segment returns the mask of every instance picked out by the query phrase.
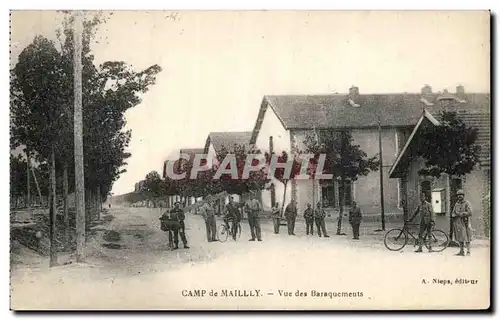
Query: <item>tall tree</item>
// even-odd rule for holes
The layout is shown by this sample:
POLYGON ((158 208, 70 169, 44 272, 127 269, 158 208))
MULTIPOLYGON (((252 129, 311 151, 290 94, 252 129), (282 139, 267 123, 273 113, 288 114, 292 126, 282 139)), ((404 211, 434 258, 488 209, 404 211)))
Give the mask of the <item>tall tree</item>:
POLYGON ((339 190, 339 215, 337 227, 337 235, 341 235, 343 212, 346 194, 345 185, 347 180, 353 182, 357 180, 359 176, 366 176, 369 172, 378 170, 379 163, 376 156, 368 158, 366 153, 359 146, 355 144, 349 131, 339 131, 327 130, 322 131, 318 140, 314 135, 308 134, 304 142, 307 153, 311 153, 315 156, 313 161, 317 163, 320 155, 325 153, 325 161, 323 169, 323 174, 332 174, 334 179, 339 179, 340 183, 339 190))
MULTIPOLYGON (((450 177, 456 176, 462 178, 473 170, 479 160, 478 155, 481 148, 475 144, 477 139, 478 131, 476 128, 470 128, 457 116, 456 112, 441 112, 438 118, 440 119, 440 125, 424 127, 417 137, 417 154, 425 160, 425 166, 419 171, 419 175, 439 178, 443 173, 450 177)), ((452 222, 450 218, 450 226, 449 235, 451 241, 453 238, 453 233, 452 222)))
POLYGON ((417 138, 417 154, 425 160, 425 167, 419 171, 419 175, 439 177, 443 174, 462 176, 471 172, 479 161, 478 156, 480 149, 475 143, 477 139, 478 131, 476 128, 470 128, 457 116, 456 112, 442 112, 439 117, 441 125, 424 127, 417 138))
MULTIPOLYGON (((25 144, 27 149, 34 152, 42 160, 49 160, 51 167, 51 173, 56 171, 56 151, 62 147, 62 136, 64 133, 59 129, 64 126, 64 99, 61 93, 61 88, 66 79, 61 64, 61 55, 57 50, 54 43, 38 35, 31 44, 21 52, 17 63, 11 73, 11 109, 13 134, 17 140, 25 144)), ((55 192, 51 192, 51 198, 50 215, 51 227, 55 226, 56 213, 55 206, 57 202, 55 192)), ((55 243, 56 230, 51 230, 51 260, 51 266, 57 263, 55 243)), ((56 187, 55 175, 51 174, 51 190, 55 191, 56 187)))
POLYGON ((283 184, 284 188, 281 212, 283 214, 285 205, 287 190, 288 183, 296 178, 300 173, 302 162, 298 157, 299 151, 296 155, 290 156, 286 151, 282 151, 281 154, 277 155, 274 153, 265 153, 266 163, 268 167, 272 167, 272 158, 275 157, 276 159, 276 163, 282 165, 291 162, 291 169, 288 175, 286 168, 275 168, 274 174, 275 175, 271 177, 276 179, 283 184))
POLYGON ((236 144, 232 147, 222 146, 217 155, 217 161, 221 166, 226 157, 232 157, 235 161, 228 162, 224 169, 228 170, 235 165, 236 177, 231 174, 226 173, 221 175, 219 180, 220 188, 230 194, 236 194, 240 195, 254 191, 262 190, 268 182, 267 176, 265 170, 265 157, 260 157, 261 151, 257 149, 251 149, 249 150, 243 145, 236 144), (248 171, 248 177, 244 176, 246 165, 259 166, 259 156, 264 166, 258 171, 248 171))

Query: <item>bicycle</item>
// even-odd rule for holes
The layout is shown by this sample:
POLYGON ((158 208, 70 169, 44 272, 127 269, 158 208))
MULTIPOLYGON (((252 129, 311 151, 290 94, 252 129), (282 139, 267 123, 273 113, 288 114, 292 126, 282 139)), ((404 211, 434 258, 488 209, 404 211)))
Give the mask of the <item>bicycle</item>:
MULTIPOLYGON (((223 223, 219 226, 218 230, 217 235, 219 241, 222 242, 226 242, 230 234, 232 237, 232 228, 231 226, 227 227, 226 224, 227 223, 223 223)), ((237 222, 236 227, 237 228, 236 235, 236 241, 240 239, 242 230, 240 222, 237 222)))
MULTIPOLYGON (((418 233, 416 237, 409 229, 409 226, 416 226, 420 224, 411 224, 406 220, 402 228, 395 228, 388 231, 385 235, 384 240, 384 244, 387 249, 391 251, 398 251, 402 249, 407 245, 409 240, 409 236, 415 240, 415 247, 418 243, 418 233)), ((439 229, 432 229, 432 233, 427 230, 423 237, 424 241, 424 244, 428 249, 432 247, 433 252, 440 252, 444 250, 448 247, 449 243, 449 238, 447 234, 443 231, 439 229)))

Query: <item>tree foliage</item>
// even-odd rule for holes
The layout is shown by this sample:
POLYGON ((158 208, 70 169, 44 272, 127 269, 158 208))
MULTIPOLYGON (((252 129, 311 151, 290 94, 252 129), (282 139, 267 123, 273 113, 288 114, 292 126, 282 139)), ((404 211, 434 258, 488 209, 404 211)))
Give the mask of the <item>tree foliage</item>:
MULTIPOLYGON (((73 47, 72 16, 68 16, 61 29, 57 30, 59 45, 40 36, 36 37, 33 42, 21 52, 18 62, 11 72, 11 149, 23 144, 29 149, 40 163, 48 160, 51 147, 55 147, 57 163, 74 167, 73 124, 73 47)), ((105 21, 102 15, 96 15, 84 21, 82 57, 82 89, 85 179, 86 188, 93 190, 98 187, 102 198, 105 198, 120 175, 126 171, 123 167, 131 154, 126 151, 131 137, 131 131, 125 131, 125 111, 141 103, 141 97, 155 82, 156 76, 162 70, 157 64, 142 70, 136 71, 129 65, 122 61, 107 61, 97 67, 91 49, 98 26, 105 21)), ((70 169, 70 186, 74 185, 74 175, 70 169)), ((61 173, 61 165, 57 170, 61 173)))
POLYGON ((220 189, 229 193, 241 195, 249 192, 262 190, 269 181, 265 168, 265 157, 261 156, 261 151, 257 149, 249 149, 244 145, 235 144, 232 148, 224 146, 221 148, 217 154, 217 160, 220 165, 228 155, 235 157, 235 163, 228 163, 224 169, 229 169, 231 165, 236 165, 237 179, 234 179, 231 174, 222 174, 220 178, 220 189), (260 161, 262 161, 263 167, 257 171, 249 171, 248 177, 244 176, 246 166, 258 166, 260 161))
POLYGON ((341 178, 356 181, 359 176, 366 176, 369 172, 379 170, 379 164, 378 156, 368 158, 366 153, 361 149, 359 145, 355 144, 352 136, 349 131, 323 131, 318 140, 314 135, 308 134, 304 142, 306 148, 305 152, 314 154, 312 161, 312 168, 318 164, 319 156, 325 153, 325 161, 323 169, 323 174, 332 174, 334 178, 341 178))
POLYGON ((439 177, 444 174, 461 176, 471 172, 478 161, 479 146, 475 145, 477 138, 478 130, 474 128, 469 128, 462 120, 458 118, 456 112, 442 112, 440 115, 440 125, 423 127, 417 138, 417 154, 425 160, 425 167, 419 171, 420 175, 439 177))

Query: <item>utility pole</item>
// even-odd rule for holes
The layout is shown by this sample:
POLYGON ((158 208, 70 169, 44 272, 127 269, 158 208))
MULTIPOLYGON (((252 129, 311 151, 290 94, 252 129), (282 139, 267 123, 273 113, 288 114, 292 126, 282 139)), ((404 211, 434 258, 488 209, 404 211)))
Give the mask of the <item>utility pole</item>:
POLYGON ((384 203, 384 199, 383 178, 383 167, 382 146, 382 140, 380 115, 378 121, 379 144, 379 155, 380 159, 379 163, 380 181, 380 193, 381 209, 381 213, 382 231, 385 231, 385 220, 384 203))
POLYGON ((77 262, 84 262, 85 234, 85 196, 84 173, 83 135, 82 104, 82 16, 81 12, 75 11, 74 18, 73 41, 74 50, 73 54, 74 94, 74 133, 75 185, 76 224, 76 256, 77 262))

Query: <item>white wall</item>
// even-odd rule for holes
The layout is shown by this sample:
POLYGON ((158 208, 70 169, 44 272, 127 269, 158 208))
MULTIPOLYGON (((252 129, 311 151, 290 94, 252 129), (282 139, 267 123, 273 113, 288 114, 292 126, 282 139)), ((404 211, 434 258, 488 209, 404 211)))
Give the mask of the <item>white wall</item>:
POLYGON ((212 166, 214 165, 213 160, 216 159, 216 155, 215 150, 212 143, 209 144, 208 152, 207 165, 212 166))
MULTIPOLYGON (((273 178, 270 183, 274 183, 275 189, 276 200, 279 204, 280 208, 282 207, 283 201, 284 190, 285 190, 283 183, 273 178)), ((272 208, 271 199, 271 191, 263 189, 261 193, 261 197, 262 203, 264 210, 268 211, 272 208)), ((290 203, 292 194, 292 187, 291 189, 292 182, 290 181, 287 185, 286 195, 285 200, 285 206, 290 203)))
POLYGON ((271 107, 267 107, 261 127, 256 142, 256 147, 260 149, 262 152, 269 151, 269 137, 272 136, 273 138, 274 152, 279 153, 283 151, 290 152, 290 133, 282 125, 280 121, 274 112, 271 107))

